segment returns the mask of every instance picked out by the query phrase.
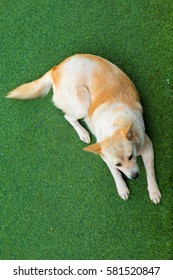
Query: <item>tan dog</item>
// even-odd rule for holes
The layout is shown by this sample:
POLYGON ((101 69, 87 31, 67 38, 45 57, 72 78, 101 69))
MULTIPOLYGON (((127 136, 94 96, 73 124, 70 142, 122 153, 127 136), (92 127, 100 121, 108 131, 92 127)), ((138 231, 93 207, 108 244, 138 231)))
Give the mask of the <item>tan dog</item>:
POLYGON ((73 126, 82 141, 89 143, 90 139, 88 131, 82 127, 78 120, 84 118, 90 129, 97 139, 97 143, 89 146, 84 150, 100 155, 108 166, 115 180, 118 192, 121 198, 125 200, 129 198, 129 190, 121 174, 122 171, 128 178, 135 179, 139 176, 139 171, 136 160, 137 155, 141 155, 146 169, 149 195, 151 200, 156 204, 160 202, 161 196, 155 177, 154 164, 154 155, 152 143, 146 134, 142 114, 142 108, 137 90, 132 82, 119 68, 108 61, 100 57, 92 55, 79 54, 71 57, 52 69, 39 79, 21 86, 9 93, 8 98, 28 99, 46 95, 53 86, 53 103, 64 112, 66 120, 73 126))

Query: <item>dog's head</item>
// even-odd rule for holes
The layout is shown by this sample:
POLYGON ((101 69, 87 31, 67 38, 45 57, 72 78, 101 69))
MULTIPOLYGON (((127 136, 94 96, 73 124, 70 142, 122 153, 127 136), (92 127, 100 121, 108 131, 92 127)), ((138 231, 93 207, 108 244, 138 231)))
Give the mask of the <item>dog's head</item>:
POLYGON ((101 155, 105 161, 109 163, 110 165, 114 166, 125 174, 128 178, 132 179, 136 179, 138 177, 139 173, 139 169, 137 165, 136 158, 136 151, 135 136, 133 135, 132 128, 132 123, 127 125, 123 128, 115 132, 112 136, 107 138, 103 141, 89 146, 84 149, 86 151, 101 155))

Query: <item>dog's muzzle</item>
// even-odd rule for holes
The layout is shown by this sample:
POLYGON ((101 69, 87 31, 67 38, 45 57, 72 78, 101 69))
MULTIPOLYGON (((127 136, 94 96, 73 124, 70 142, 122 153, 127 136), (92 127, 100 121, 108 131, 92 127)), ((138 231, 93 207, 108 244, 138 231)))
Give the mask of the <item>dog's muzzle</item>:
POLYGON ((131 174, 131 179, 137 179, 139 175, 139 172, 136 172, 131 174))

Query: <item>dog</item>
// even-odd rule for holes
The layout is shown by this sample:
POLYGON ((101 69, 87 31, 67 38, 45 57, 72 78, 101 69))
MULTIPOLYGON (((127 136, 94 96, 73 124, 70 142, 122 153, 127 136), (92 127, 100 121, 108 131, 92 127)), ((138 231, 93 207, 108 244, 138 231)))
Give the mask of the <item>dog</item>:
POLYGON ((156 181, 154 166, 154 155, 153 146, 151 141, 145 132, 145 128, 143 118, 143 110, 140 101, 139 95, 133 83, 127 75, 119 68, 107 60, 98 56, 87 54, 77 54, 66 59, 61 63, 54 67, 40 78, 36 80, 22 85, 10 92, 7 96, 8 98, 23 99, 30 99, 46 95, 53 87, 53 103, 65 113, 64 117, 73 127, 81 140, 88 144, 90 143, 90 137, 89 133, 79 122, 80 119, 84 119, 89 129, 96 137, 96 143, 88 146, 83 150, 99 155, 107 165, 115 181, 118 193, 122 199, 127 200, 130 194, 129 190, 123 178, 122 173, 131 179, 136 179, 139 175, 139 169, 137 163, 137 156, 141 155, 146 169, 149 196, 152 202, 156 204, 160 203, 161 199, 161 194, 156 181))

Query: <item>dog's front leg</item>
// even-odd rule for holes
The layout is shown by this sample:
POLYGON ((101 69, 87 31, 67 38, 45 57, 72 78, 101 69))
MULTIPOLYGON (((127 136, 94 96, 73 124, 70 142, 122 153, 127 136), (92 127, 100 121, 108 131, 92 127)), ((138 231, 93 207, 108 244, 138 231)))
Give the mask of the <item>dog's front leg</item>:
POLYGON ((130 192, 121 174, 117 168, 111 164, 106 160, 102 157, 102 158, 107 165, 115 181, 118 193, 122 199, 127 200, 129 198, 130 192))
POLYGON ((155 176, 154 163, 154 152, 152 143, 148 136, 146 134, 145 139, 145 143, 144 148, 141 154, 145 166, 147 177, 148 186, 149 196, 152 201, 156 204, 157 204, 160 202, 161 198, 161 194, 158 187, 155 176))

